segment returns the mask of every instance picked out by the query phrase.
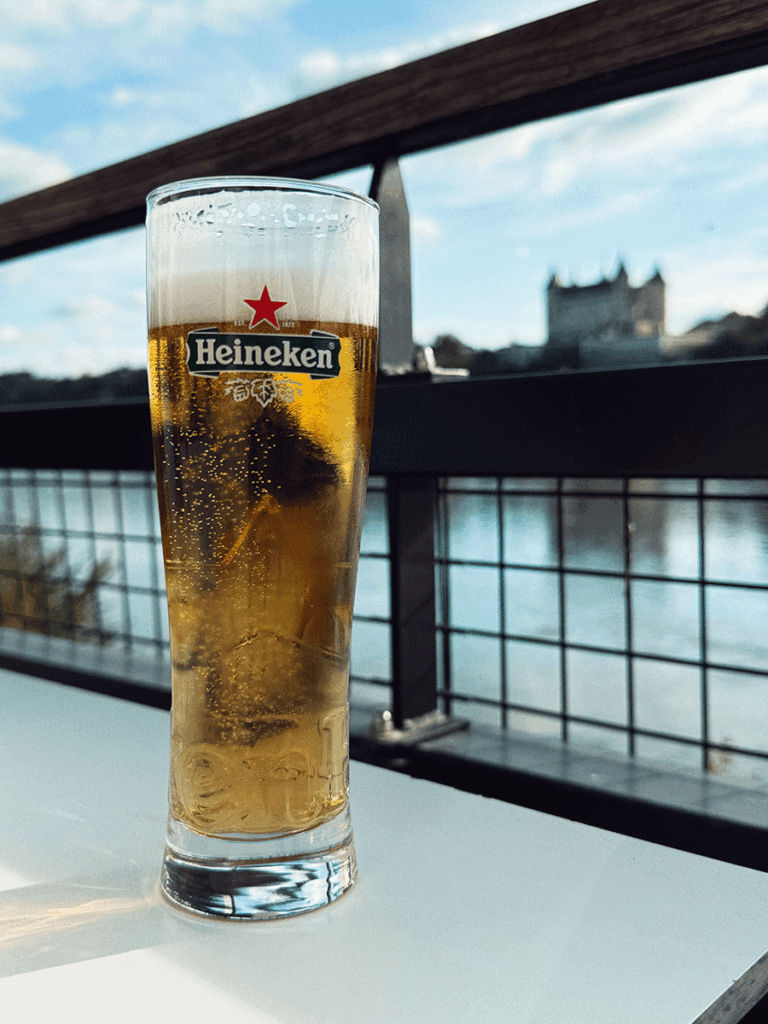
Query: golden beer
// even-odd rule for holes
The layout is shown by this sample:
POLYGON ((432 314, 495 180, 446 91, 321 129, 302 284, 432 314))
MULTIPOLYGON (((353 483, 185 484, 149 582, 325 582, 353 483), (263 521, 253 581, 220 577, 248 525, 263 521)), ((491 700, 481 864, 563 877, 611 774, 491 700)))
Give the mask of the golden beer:
POLYGON ((198 913, 255 919, 305 912, 334 900, 352 885, 357 873, 348 802, 348 686, 352 617, 371 435, 377 359, 378 272, 377 206, 347 189, 282 179, 224 178, 183 182, 158 189, 148 197, 148 274, 150 402, 168 602, 172 672, 169 820, 161 887, 173 902, 198 913))
MULTIPOLYGON (((264 405, 250 393, 241 399, 237 389, 248 384, 236 370, 210 379, 189 374, 185 357, 188 334, 209 324, 177 324, 150 331, 151 404, 172 646, 173 689, 170 809, 178 820, 205 834, 276 833, 303 829, 339 812, 347 798, 348 750, 347 698, 351 623, 367 461, 370 443, 376 360, 376 329, 346 324, 321 325, 340 339, 340 372, 337 378, 305 382, 286 373, 259 375, 274 397, 264 405)), ((220 332, 248 339, 234 324, 219 324, 220 332)), ((307 334, 316 324, 298 323, 296 332, 307 334)))

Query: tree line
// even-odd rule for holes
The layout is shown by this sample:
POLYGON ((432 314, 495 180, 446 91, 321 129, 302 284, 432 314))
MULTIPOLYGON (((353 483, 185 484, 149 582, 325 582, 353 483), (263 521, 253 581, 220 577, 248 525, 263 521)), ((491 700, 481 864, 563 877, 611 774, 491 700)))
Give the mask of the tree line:
MULTIPOLYGON (((148 398, 147 369, 119 368, 101 375, 85 375, 75 378, 47 378, 24 372, 0 374, 0 406, 92 401, 108 402, 121 398, 148 398)), ((495 351, 476 350, 451 334, 437 336, 429 349, 414 346, 414 366, 425 371, 432 367, 467 370, 470 375, 502 374, 578 368, 578 353, 549 346, 523 346, 514 344, 495 351)), ((708 342, 689 351, 686 358, 701 359, 731 358, 745 356, 768 355, 768 307, 756 316, 729 315, 716 322, 706 322, 691 330, 706 328, 708 342)))
POLYGON ((88 401, 100 401, 107 402, 117 399, 148 396, 147 372, 145 368, 138 369, 120 368, 101 375, 86 375, 76 378, 55 379, 36 376, 28 372, 0 374, 0 406, 88 401))

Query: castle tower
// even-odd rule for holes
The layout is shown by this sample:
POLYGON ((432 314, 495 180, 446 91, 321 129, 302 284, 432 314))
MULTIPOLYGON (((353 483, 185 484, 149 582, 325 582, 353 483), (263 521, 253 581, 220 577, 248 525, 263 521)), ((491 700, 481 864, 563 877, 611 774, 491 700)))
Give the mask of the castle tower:
POLYGON ((650 280, 636 289, 630 285, 626 268, 622 260, 618 265, 616 275, 586 286, 560 284, 556 270, 552 272, 546 287, 548 333, 548 344, 560 347, 577 347, 584 342, 626 338, 657 336, 664 332, 665 306, 665 283, 658 268, 650 280))
POLYGON ((635 333, 641 336, 659 336, 665 332, 665 283, 658 266, 653 276, 643 285, 636 289, 632 289, 632 315, 635 333))

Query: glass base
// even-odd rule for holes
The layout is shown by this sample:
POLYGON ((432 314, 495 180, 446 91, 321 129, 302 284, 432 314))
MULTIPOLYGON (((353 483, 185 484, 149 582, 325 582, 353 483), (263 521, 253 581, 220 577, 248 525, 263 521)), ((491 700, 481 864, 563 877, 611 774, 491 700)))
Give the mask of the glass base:
POLYGON ((268 920, 304 913, 323 907, 340 897, 356 881, 357 871, 350 815, 348 806, 342 813, 316 828, 286 836, 218 838, 200 835, 172 819, 169 824, 161 881, 163 893, 173 904, 201 915, 242 920, 268 920))

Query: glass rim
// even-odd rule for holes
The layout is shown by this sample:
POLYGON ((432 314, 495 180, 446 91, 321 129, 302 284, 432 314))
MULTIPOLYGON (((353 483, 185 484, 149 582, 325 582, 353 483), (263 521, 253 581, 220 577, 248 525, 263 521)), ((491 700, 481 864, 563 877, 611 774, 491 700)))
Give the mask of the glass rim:
POLYGON ((244 192, 283 191, 287 193, 300 193, 331 196, 363 202, 378 211, 380 206, 371 198, 350 188, 309 180, 270 176, 226 175, 184 179, 172 182, 156 187, 146 196, 147 210, 181 196, 210 195, 225 191, 244 192))

